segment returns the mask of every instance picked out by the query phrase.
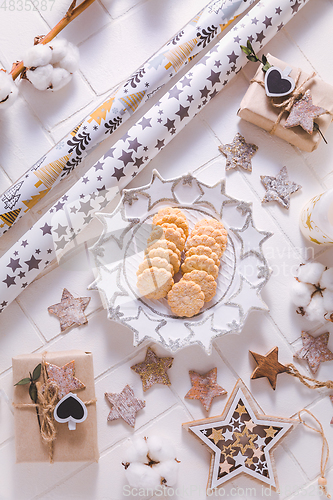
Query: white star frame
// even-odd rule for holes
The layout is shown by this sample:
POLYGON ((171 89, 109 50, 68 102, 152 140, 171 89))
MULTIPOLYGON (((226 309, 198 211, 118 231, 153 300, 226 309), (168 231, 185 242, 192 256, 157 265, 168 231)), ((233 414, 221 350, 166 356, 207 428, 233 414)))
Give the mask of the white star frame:
MULTIPOLYGON (((103 213, 96 214, 103 225, 103 230, 99 239, 91 249, 93 257, 96 280, 88 287, 99 291, 110 320, 117 321, 128 326, 133 332, 135 346, 146 340, 153 340, 173 352, 190 344, 198 344, 210 354, 213 339, 221 335, 240 332, 250 311, 268 309, 259 294, 270 277, 270 270, 263 253, 262 245, 272 234, 257 230, 253 223, 251 204, 229 197, 225 191, 225 181, 221 180, 213 186, 206 185, 190 173, 177 178, 165 179, 154 169, 151 182, 146 186, 124 191, 118 207, 111 214, 103 213), (166 206, 179 207, 187 217, 190 232, 198 220, 205 218, 214 218, 222 221, 228 231, 228 245, 222 257, 217 280, 217 291, 215 297, 203 307, 197 315, 191 318, 182 318, 174 316, 170 309, 166 298, 158 300, 149 300, 139 294, 136 284, 138 266, 143 260, 148 237, 152 229, 152 219, 159 209, 166 206)), ((174 277, 175 282, 181 278, 181 272, 174 277)))

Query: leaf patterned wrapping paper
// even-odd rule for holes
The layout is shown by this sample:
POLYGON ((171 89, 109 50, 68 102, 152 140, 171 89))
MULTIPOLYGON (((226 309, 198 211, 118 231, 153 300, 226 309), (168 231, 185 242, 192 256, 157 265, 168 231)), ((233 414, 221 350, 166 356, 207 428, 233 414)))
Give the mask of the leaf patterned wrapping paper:
POLYGON ((260 2, 224 37, 175 85, 104 155, 87 172, 13 247, 6 252, 0 260, 0 312, 26 288, 33 280, 65 247, 90 221, 95 213, 101 210, 164 148, 185 126, 241 69, 247 60, 240 47, 250 40, 257 53, 309 0, 292 0, 266 0, 260 2))
POLYGON ((213 0, 199 13, 156 54, 152 57, 98 107, 80 124, 38 161, 12 186, 0 196, 0 236, 27 212, 54 187, 80 164, 83 159, 91 149, 109 136, 158 90, 193 58, 197 55, 238 16, 248 8, 255 0, 213 0))

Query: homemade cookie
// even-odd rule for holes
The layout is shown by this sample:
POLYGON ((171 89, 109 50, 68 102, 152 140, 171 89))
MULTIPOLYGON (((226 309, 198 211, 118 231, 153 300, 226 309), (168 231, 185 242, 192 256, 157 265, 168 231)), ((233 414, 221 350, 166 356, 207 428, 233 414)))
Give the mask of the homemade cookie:
POLYGON ((162 239, 161 239, 149 246, 147 248, 145 251, 146 255, 151 250, 155 248, 163 248, 168 249, 172 251, 177 254, 179 261, 181 257, 181 253, 174 243, 168 240, 162 239))
POLYGON ((221 230, 217 229, 212 226, 208 225, 202 225, 192 231, 191 236, 198 235, 206 235, 212 237, 218 244, 223 252, 224 252, 227 244, 227 232, 225 229, 221 230))
POLYGON ((206 271, 198 270, 194 270, 184 274, 181 280, 192 281, 199 285, 205 297, 203 301, 208 302, 215 296, 217 284, 212 275, 208 274, 206 271))
POLYGON ((195 224, 194 229, 195 229, 203 225, 209 225, 213 227, 222 231, 224 228, 225 230, 223 223, 212 218, 208 218, 210 219, 203 219, 199 221, 195 224))
POLYGON ((180 265, 180 261, 178 257, 175 253, 168 249, 163 248, 159 247, 161 248, 155 248, 149 251, 147 255, 149 259, 153 259, 154 257, 158 257, 166 259, 172 266, 174 270, 174 273, 177 273, 179 269, 180 265))
POLYGON ((188 248, 195 247, 201 245, 203 245, 209 247, 220 259, 222 255, 222 251, 220 247, 212 237, 205 235, 194 235, 189 238, 186 243, 186 251, 190 249, 188 248))
POLYGON ((198 313, 204 304, 204 294, 201 290, 200 286, 192 281, 185 281, 181 280, 173 286, 169 293, 167 298, 169 306, 174 314, 181 317, 191 317, 198 313))
POLYGON ((218 267, 215 265, 214 260, 204 255, 196 256, 198 255, 194 255, 190 257, 187 257, 181 267, 182 273, 186 273, 190 272, 194 270, 201 270, 205 271, 216 279, 218 275, 218 267))
POLYGON ((186 239, 189 233, 187 220, 185 215, 178 209, 169 209, 168 212, 165 208, 156 213, 153 219, 153 223, 157 225, 161 225, 165 223, 173 223, 184 231, 185 237, 186 239))
POLYGON ((190 257, 193 255, 205 255, 210 258, 214 260, 215 264, 215 265, 220 266, 220 261, 216 253, 211 250, 212 249, 203 245, 197 245, 199 246, 189 248, 186 252, 185 255, 185 259, 186 257, 190 257))
POLYGON ((184 231, 181 227, 179 227, 174 223, 166 223, 164 222, 159 226, 165 229, 171 228, 174 229, 179 232, 180 236, 185 239, 186 239, 186 237, 184 231))
POLYGON ((169 263, 167 259, 159 257, 156 257, 149 259, 148 255, 147 258, 142 261, 138 267, 137 276, 142 273, 145 269, 152 268, 150 267, 164 268, 171 273, 172 277, 174 274, 174 270, 173 266, 169 263))
POLYGON ((183 251, 185 247, 185 238, 184 238, 180 236, 180 232, 171 228, 163 228, 164 230, 164 238, 172 242, 173 242, 180 251, 183 251))
POLYGON ((178 208, 170 207, 167 207, 160 209, 156 215, 155 214, 156 218, 158 216, 162 217, 165 215, 175 214, 179 217, 183 218, 185 221, 187 220, 185 214, 178 208))
POLYGON ((174 282, 170 272, 163 268, 152 267, 145 270, 138 276, 137 283, 137 287, 141 295, 146 297, 148 299, 159 299, 165 297, 171 289, 174 282))

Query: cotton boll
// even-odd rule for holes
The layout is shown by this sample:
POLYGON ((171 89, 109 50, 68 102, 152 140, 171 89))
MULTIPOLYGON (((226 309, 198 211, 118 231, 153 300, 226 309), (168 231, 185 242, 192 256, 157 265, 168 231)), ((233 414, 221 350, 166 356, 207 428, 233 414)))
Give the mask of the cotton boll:
POLYGON ((59 63, 66 55, 68 51, 68 41, 65 39, 56 39, 51 41, 48 45, 51 49, 51 62, 52 64, 59 63))
POLYGON ((124 446, 123 462, 126 463, 138 462, 147 463, 148 461, 147 455, 148 453, 148 447, 145 440, 141 438, 135 438, 134 440, 128 439, 124 446))
POLYGON ((46 90, 51 84, 53 69, 53 65, 49 64, 45 66, 40 66, 33 70, 27 70, 26 74, 29 81, 33 84, 36 89, 41 90, 46 90))
POLYGON ((77 47, 71 43, 69 41, 67 48, 67 52, 64 58, 63 58, 59 61, 58 65, 66 70, 71 73, 75 72, 79 67, 79 51, 77 47))
POLYGON ((146 439, 145 439, 141 437, 137 437, 132 440, 132 443, 136 451, 138 456, 138 460, 145 462, 147 462, 148 446, 146 439))
POLYGON ((326 312, 323 297, 318 293, 313 296, 313 297, 309 305, 307 306, 306 310, 306 314, 307 318, 311 321, 317 321, 322 323, 326 322, 324 316, 326 312))
POLYGON ((172 460, 167 460, 158 464, 155 466, 155 470, 159 473, 160 477, 165 479, 165 484, 168 486, 172 486, 176 484, 178 476, 178 463, 174 459, 172 460))
POLYGON ((0 110, 3 110, 11 106, 15 100, 18 94, 18 90, 10 74, 0 70, 0 110))
POLYGON ((29 49, 26 53, 23 58, 23 63, 25 67, 29 68, 33 67, 44 66, 50 63, 52 56, 52 52, 49 46, 41 44, 37 44, 29 49))
POLYGON ((161 439, 160 437, 156 436, 149 436, 148 440, 149 457, 153 460, 156 461, 161 461, 170 459, 174 459, 176 454, 173 445, 169 441, 165 439, 161 439))
POLYGON ((320 282, 320 287, 324 289, 324 288, 329 290, 333 291, 333 268, 329 268, 323 272, 320 282))
POLYGON ((298 279, 302 282, 316 284, 318 284, 325 269, 324 265, 318 262, 313 262, 315 263, 310 263, 300 266, 298 272, 298 279))
POLYGON ((130 485, 133 487, 148 489, 157 489, 161 483, 160 479, 160 475, 156 469, 148 466, 141 463, 132 463, 125 471, 126 477, 130 485))
POLYGON ((322 292, 323 294, 323 300, 324 304, 325 312, 332 313, 333 311, 333 291, 328 289, 327 289, 322 292))
POLYGON ((304 308, 309 304, 311 299, 311 295, 315 290, 314 286, 307 283, 299 282, 295 280, 295 281, 292 286, 291 295, 291 299, 294 304, 298 307, 302 307, 304 308))
POLYGON ((50 90, 55 91, 59 90, 70 82, 72 78, 72 74, 71 74, 66 70, 62 68, 58 67, 54 67, 53 70, 51 80, 51 84, 52 88, 50 88, 50 90))

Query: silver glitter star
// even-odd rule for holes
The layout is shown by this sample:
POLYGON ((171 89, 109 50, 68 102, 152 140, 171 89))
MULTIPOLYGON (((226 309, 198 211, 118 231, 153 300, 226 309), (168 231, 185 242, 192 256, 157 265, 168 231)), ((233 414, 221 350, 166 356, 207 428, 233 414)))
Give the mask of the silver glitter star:
POLYGON ((241 134, 237 133, 234 138, 231 144, 226 144, 219 147, 220 152, 224 154, 227 158, 226 165, 226 171, 234 168, 239 167, 251 172, 252 168, 251 159, 258 149, 257 145, 246 143, 245 138, 241 134))
POLYGON ((290 181, 288 175, 287 168, 284 166, 276 177, 268 176, 261 176, 261 181, 267 191, 261 203, 268 203, 266 202, 276 201, 281 204, 284 208, 289 209, 290 203, 290 195, 295 192, 299 190, 302 186, 290 181))

